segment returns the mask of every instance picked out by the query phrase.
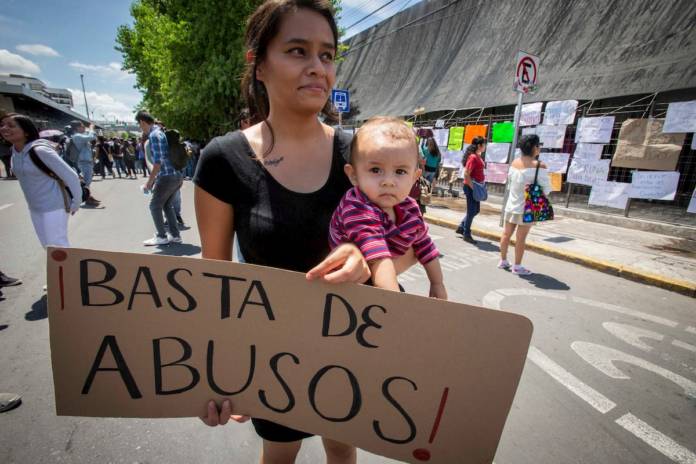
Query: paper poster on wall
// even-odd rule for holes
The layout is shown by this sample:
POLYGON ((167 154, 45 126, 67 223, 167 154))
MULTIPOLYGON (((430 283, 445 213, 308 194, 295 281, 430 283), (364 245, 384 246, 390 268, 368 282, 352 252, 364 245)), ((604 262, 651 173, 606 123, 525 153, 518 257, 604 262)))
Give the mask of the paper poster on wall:
POLYGON ((488 162, 485 169, 485 178, 486 182, 493 183, 502 184, 506 183, 509 168, 509 164, 505 164, 488 162))
POLYGON ((456 177, 458 181, 459 180, 464 178, 464 166, 460 165, 457 171, 456 177))
POLYGON ((497 122, 492 125, 492 141, 496 143, 503 143, 512 142, 514 134, 514 123, 509 121, 503 122, 497 122))
POLYGON ((486 145, 485 158, 486 162, 501 163, 507 163, 511 143, 489 143, 486 145))
POLYGON ((570 158, 570 153, 541 152, 539 156, 539 160, 543 162, 547 165, 548 172, 561 173, 566 173, 568 166, 568 162, 570 158))
POLYGON ((544 125, 569 125, 574 123, 578 102, 577 100, 565 100, 563 101, 552 101, 547 103, 544 113, 544 125))
POLYGON ((435 123, 435 128, 444 128, 445 126, 445 120, 439 119, 437 119, 435 123))
POLYGON ((576 130, 575 143, 595 143, 606 144, 610 142, 615 118, 614 116, 605 116, 603 117, 584 117, 579 119, 576 130))
POLYGON ((442 159, 443 167, 452 168, 457 168, 461 166, 463 155, 463 151, 451 151, 447 150, 447 151, 442 152, 443 157, 442 159))
POLYGON ((663 132, 664 119, 628 119, 622 123, 612 165, 616 167, 622 167, 652 170, 675 171, 683 145, 685 137, 683 133, 672 134, 663 132))
POLYGON ((574 159, 593 160, 597 160, 601 159, 602 154, 604 146, 603 144, 579 143, 576 146, 573 156, 574 159))
POLYGON ((474 137, 481 136, 479 137, 487 138, 487 125, 467 125, 464 136, 464 142, 470 144, 472 143, 474 137))
POLYGON ((676 172, 652 171, 635 171, 632 175, 631 187, 629 193, 629 198, 664 200, 673 200, 676 194, 680 173, 676 172))
POLYGON ((448 142, 447 146, 448 150, 454 151, 462 149, 462 143, 464 135, 465 127, 451 127, 449 129, 448 142))
POLYGON ((629 196, 629 191, 631 184, 625 183, 604 181, 593 183, 588 202, 590 205, 603 206, 620 209, 625 209, 629 196))
POLYGON ((538 103, 522 104, 522 110, 520 116, 520 127, 529 126, 535 126, 540 124, 541 120, 542 102, 536 102, 538 103))
POLYGON ((666 133, 677 133, 696 132, 696 100, 691 101, 669 103, 663 131, 666 133))
POLYGON ((688 214, 689 213, 696 213, 696 189, 693 190, 691 198, 687 209, 688 214))
POLYGON ((564 125, 559 125, 553 126, 541 125, 534 128, 536 129, 535 133, 539 136, 540 141, 546 149, 552 148, 557 149, 563 148, 564 138, 565 140, 566 126, 564 125))
POLYGON ((581 160, 582 159, 574 160, 571 163, 568 169, 566 181, 570 183, 586 185, 593 185, 598 182, 607 181, 611 160, 605 159, 595 161, 581 160))
POLYGON ((550 182, 551 186, 551 191, 554 192, 558 192, 562 190, 562 178, 563 174, 561 173, 550 172, 549 175, 550 182))
POLYGON ((433 136, 437 144, 441 149, 444 147, 446 148, 448 145, 449 129, 433 129, 433 136))
POLYGON ((521 129, 521 135, 536 134, 536 127, 525 127, 521 129))

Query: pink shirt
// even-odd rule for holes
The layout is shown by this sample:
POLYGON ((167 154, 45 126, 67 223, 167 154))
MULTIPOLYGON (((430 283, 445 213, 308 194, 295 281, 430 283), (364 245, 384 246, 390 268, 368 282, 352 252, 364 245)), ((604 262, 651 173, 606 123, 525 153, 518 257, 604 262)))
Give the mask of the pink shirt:
POLYGON ((423 219, 416 201, 409 197, 401 203, 395 206, 396 223, 380 208, 372 202, 356 186, 345 194, 333 215, 330 225, 329 243, 332 249, 343 243, 353 243, 358 246, 367 261, 395 257, 405 254, 408 249, 413 247, 416 256, 422 264, 426 264, 439 256, 439 252, 427 233, 428 229, 423 219))

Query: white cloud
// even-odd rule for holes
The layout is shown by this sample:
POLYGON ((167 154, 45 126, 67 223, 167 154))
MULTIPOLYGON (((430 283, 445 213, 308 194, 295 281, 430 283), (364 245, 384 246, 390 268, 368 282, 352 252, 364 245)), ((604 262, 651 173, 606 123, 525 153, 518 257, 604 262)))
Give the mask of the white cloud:
POLYGON ((39 66, 33 62, 9 51, 5 49, 0 49, 0 73, 11 73, 34 76, 38 75, 41 71, 39 66))
MULTIPOLYGON (((135 95, 115 95, 90 91, 86 93, 89 108, 95 119, 100 120, 116 120, 134 122, 135 106, 140 99, 135 95)), ((74 108, 78 113, 85 114, 84 98, 81 90, 72 89, 68 89, 73 95, 74 108)))
POLYGON ((111 77, 123 80, 133 78, 134 76, 121 69, 121 64, 116 62, 112 62, 107 65, 94 65, 77 62, 72 62, 68 65, 83 72, 90 72, 103 77, 111 77))
POLYGON ((61 55, 57 51, 50 47, 46 45, 40 44, 21 44, 16 46, 17 50, 33 55, 39 56, 58 57, 61 55))

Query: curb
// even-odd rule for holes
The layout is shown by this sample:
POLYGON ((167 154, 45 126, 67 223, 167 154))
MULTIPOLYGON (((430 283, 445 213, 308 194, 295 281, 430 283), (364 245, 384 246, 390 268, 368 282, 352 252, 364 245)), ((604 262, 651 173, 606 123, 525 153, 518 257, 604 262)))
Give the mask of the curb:
MULTIPOLYGON (((646 272, 635 268, 593 258, 573 252, 559 250, 542 244, 527 241, 526 250, 535 252, 574 263, 603 272, 672 291, 692 297, 696 297, 696 283, 678 279, 674 279, 646 272)), ((458 225, 457 223, 432 216, 426 213, 423 218, 429 223, 455 230, 458 225)), ((472 231, 475 235, 493 240, 499 241, 502 233, 472 227, 472 231)), ((513 237, 510 244, 515 242, 513 237)))

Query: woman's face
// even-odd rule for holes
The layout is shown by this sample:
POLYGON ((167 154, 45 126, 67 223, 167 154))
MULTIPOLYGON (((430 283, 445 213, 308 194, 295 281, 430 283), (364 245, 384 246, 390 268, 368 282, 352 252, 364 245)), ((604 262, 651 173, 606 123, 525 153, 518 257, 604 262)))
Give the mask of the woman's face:
POLYGON ((11 117, 6 117, 0 121, 0 135, 11 144, 15 144, 23 142, 26 142, 27 137, 23 130, 15 120, 11 117))
POLYGON ((335 55, 334 38, 331 28, 324 17, 313 11, 301 8, 295 12, 289 13, 282 19, 278 33, 269 43, 266 55, 257 67, 256 78, 264 83, 269 97, 271 111, 282 108, 293 111, 318 114, 325 105, 335 81, 335 70, 334 59, 335 55))
POLYGON ((477 149, 476 153, 480 155, 480 154, 484 152, 486 148, 486 143, 479 145, 477 149))

